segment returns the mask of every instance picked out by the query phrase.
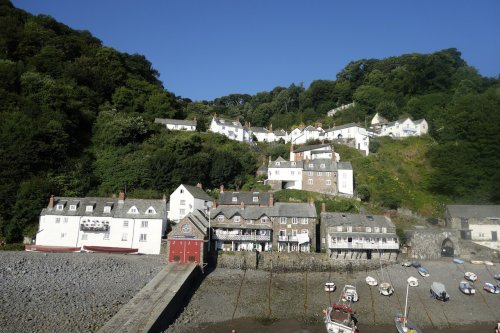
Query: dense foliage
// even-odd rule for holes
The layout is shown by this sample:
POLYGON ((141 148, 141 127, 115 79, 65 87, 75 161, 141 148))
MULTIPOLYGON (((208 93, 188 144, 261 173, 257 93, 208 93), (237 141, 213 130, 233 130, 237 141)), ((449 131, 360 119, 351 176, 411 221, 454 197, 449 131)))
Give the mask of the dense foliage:
MULTIPOLYGON (((416 119, 426 118, 431 128, 431 138, 398 142, 383 141, 372 144, 377 153, 367 158, 338 146, 343 160, 353 160, 358 194, 363 200, 385 206, 432 207, 433 201, 500 202, 500 196, 496 190, 500 185, 500 80, 480 76, 475 69, 468 66, 455 48, 426 55, 412 54, 379 60, 365 59, 351 62, 332 80, 315 80, 309 87, 293 84, 253 95, 234 94, 209 101, 193 101, 181 98, 165 89, 159 79, 159 74, 143 55, 126 54, 105 46, 88 31, 76 31, 46 15, 35 16, 13 7, 9 1, 0 0, 0 198, 0 235, 12 242, 35 232, 40 208, 46 205, 49 195, 81 196, 90 195, 110 196, 125 188, 130 196, 152 197, 171 192, 180 183, 202 183, 205 188, 215 188, 222 184, 228 188, 265 189, 260 179, 254 177, 257 167, 266 162, 268 157, 287 156, 289 146, 281 144, 251 147, 204 132, 213 113, 259 126, 289 129, 295 125, 320 123, 325 127, 351 122, 366 124, 377 111, 391 121, 407 114, 416 119), (153 122, 155 117, 199 120, 198 133, 170 132, 153 122), (329 109, 356 101, 356 106, 331 118, 325 116, 329 109), (413 191, 408 184, 418 184, 418 190, 413 191)), ((340 201, 330 206, 349 211, 355 207, 340 201)))

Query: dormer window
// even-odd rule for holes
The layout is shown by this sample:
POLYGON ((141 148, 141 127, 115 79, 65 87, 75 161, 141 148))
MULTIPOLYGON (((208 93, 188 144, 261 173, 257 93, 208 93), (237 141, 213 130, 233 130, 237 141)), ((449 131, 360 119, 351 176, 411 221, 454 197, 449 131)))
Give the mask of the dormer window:
POLYGON ((111 206, 104 206, 103 213, 110 213, 111 211, 111 206))
POLYGON ((294 166, 296 165, 296 162, 291 162, 291 165, 294 166))
POLYGON ((156 211, 152 206, 150 207, 146 210, 146 214, 156 214, 156 211))
POLYGON ((128 214, 137 214, 139 213, 138 209, 134 206, 133 206, 129 209, 128 214))
POLYGON ((77 207, 77 205, 75 204, 73 204, 69 206, 69 210, 72 211, 76 211, 77 207))
POLYGON ((56 210, 63 210, 64 208, 64 204, 57 204, 56 206, 56 210))
POLYGON ((258 202, 258 197, 257 196, 253 196, 253 200, 251 201, 255 202, 258 202))
POLYGON ((86 212, 93 212, 94 206, 92 205, 87 205, 86 208, 86 212))
POLYGON ((234 216, 233 220, 235 223, 239 223, 240 221, 240 216, 234 216))
POLYGON ((223 215, 219 215, 218 217, 217 215, 217 219, 219 222, 223 222, 224 220, 224 216, 223 215))
POLYGON ((325 164, 321 163, 323 164, 320 164, 320 168, 325 168, 325 164))
POLYGON ((232 198, 232 202, 237 202, 237 197, 233 196, 232 198))
POLYGON ((309 166, 309 168, 313 168, 313 163, 310 163, 309 166))

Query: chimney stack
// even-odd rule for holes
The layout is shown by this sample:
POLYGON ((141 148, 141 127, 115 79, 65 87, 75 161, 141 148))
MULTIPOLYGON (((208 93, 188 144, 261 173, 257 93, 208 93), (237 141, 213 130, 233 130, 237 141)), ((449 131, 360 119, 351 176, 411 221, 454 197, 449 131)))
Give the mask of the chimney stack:
POLYGON ((163 201, 166 202, 167 202, 167 196, 164 192, 163 197, 163 201))
POLYGON ((197 183, 196 187, 202 189, 202 184, 201 183, 197 183))
POLYGON ((314 198, 310 197, 312 198, 309 198, 309 203, 312 207, 314 204, 314 198))
POLYGON ((273 207, 274 206, 274 202, 273 193, 270 193, 269 198, 269 207, 273 207))
POLYGON ((122 190, 120 193, 119 191, 118 202, 119 204, 123 204, 125 200, 125 194, 122 190))
POLYGON ((49 200, 48 208, 51 209, 55 208, 54 207, 54 195, 51 195, 50 199, 49 200))
POLYGON ((321 211, 322 213, 326 212, 326 206, 324 202, 321 204, 321 211))
POLYGON ((240 206, 240 207, 242 210, 246 208, 245 207, 244 201, 241 201, 240 206))
POLYGON ((220 186, 220 193, 224 193, 224 186, 222 183, 220 186))
POLYGON ((215 200, 213 200, 212 208, 215 209, 217 208, 217 201, 215 200))

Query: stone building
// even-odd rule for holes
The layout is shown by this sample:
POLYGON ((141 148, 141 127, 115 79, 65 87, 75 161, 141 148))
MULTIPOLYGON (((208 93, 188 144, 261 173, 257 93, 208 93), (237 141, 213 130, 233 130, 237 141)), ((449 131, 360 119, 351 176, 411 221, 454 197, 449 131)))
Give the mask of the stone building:
POLYGON ((435 260, 444 257, 452 257, 461 255, 459 244, 460 235, 458 230, 448 229, 437 229, 434 228, 430 229, 420 229, 409 231, 407 235, 407 241, 405 248, 408 257, 411 258, 423 260, 435 260))

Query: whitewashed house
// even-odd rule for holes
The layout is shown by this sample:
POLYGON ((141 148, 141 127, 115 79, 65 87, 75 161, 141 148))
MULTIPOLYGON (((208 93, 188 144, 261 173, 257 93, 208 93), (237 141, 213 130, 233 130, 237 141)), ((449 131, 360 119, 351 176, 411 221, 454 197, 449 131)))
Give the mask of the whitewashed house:
POLYGON ((48 206, 41 211, 39 222, 39 229, 36 236, 35 244, 44 246, 75 247, 95 246, 118 249, 137 249, 139 253, 148 254, 160 254, 161 239, 166 229, 166 197, 162 200, 138 199, 126 199, 122 191, 118 198, 108 198, 88 197, 84 198, 66 197, 57 197, 51 196, 48 206))
POLYGON ((309 141, 316 140, 323 140, 325 135, 324 130, 320 127, 315 127, 310 125, 302 129, 302 128, 298 127, 292 130, 289 135, 289 141, 295 144, 304 144, 309 141))
POLYGON ((343 194, 347 196, 352 196, 354 192, 353 179, 353 170, 352 166, 350 162, 338 162, 337 167, 338 176, 337 180, 338 186, 338 193, 343 194))
POLYGON ((168 217, 169 220, 177 223, 187 215, 195 210, 200 210, 205 211, 211 207, 213 200, 202 188, 200 183, 196 186, 182 184, 170 195, 168 217))
POLYGON ((389 136, 395 138, 401 138, 413 136, 418 136, 423 135, 428 133, 428 125, 425 119, 422 119, 414 121, 408 117, 406 118, 384 124, 380 128, 379 136, 389 136))
POLYGON ((354 123, 350 123, 344 125, 336 126, 325 131, 325 139, 332 141, 337 140, 346 140, 350 139, 354 140, 354 147, 362 152, 366 157, 369 153, 369 147, 370 141, 368 132, 365 128, 358 125, 354 123))
POLYGON ((290 151, 290 161, 310 160, 315 159, 333 159, 339 162, 340 158, 339 153, 335 153, 331 145, 329 144, 325 144, 311 145, 300 147, 294 150, 294 146, 295 145, 291 144, 290 151))
POLYGON ((255 136, 258 142, 272 142, 276 141, 276 138, 273 132, 263 127, 250 127, 251 134, 255 136))
POLYGON ((214 116, 212 119, 209 130, 214 133, 218 133, 223 135, 227 137, 232 140, 243 142, 252 142, 252 135, 251 131, 247 128, 242 126, 240 122, 236 120, 228 120, 214 116))
POLYGON ((279 157, 274 161, 269 160, 268 169, 268 178, 266 182, 273 187, 281 189, 302 189, 302 181, 303 161, 287 161, 281 157, 279 157))
POLYGON ((196 131, 197 122, 196 119, 192 120, 167 119, 165 118, 155 118, 155 123, 158 123, 164 125, 167 129, 172 130, 196 131))

